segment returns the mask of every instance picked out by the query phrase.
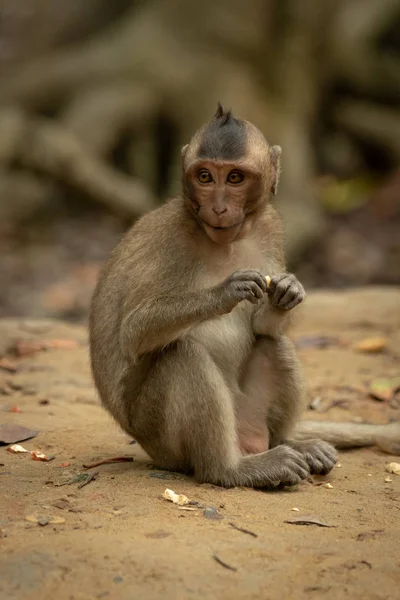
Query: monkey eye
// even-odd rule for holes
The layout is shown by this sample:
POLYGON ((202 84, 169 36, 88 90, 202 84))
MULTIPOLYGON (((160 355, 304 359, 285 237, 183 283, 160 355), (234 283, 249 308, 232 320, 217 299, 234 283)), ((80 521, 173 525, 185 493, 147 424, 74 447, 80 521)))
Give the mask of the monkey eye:
POLYGON ((228 174, 227 181, 232 184, 236 184, 241 183, 244 179, 244 174, 238 171, 232 171, 228 174))
POLYGON ((198 176, 198 180, 202 183, 209 183, 213 181, 211 174, 209 171, 204 169, 204 170, 199 171, 198 176))

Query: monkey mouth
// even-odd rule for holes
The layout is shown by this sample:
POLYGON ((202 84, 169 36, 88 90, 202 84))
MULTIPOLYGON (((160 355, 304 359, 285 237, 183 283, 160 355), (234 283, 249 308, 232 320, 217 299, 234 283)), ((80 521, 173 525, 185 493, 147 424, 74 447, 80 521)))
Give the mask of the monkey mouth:
POLYGON ((242 222, 237 223, 233 225, 227 226, 214 226, 203 220, 203 223, 207 226, 216 231, 228 231, 232 229, 234 229, 242 225, 242 222))

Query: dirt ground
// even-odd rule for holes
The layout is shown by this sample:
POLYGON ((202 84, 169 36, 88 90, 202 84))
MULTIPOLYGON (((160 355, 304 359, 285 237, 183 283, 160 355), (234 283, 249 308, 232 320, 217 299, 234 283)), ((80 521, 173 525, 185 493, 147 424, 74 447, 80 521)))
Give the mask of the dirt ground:
MULTIPOLYGON (((48 462, 33 461, 30 454, 14 454, 0 446, 0 597, 8 600, 177 599, 264 599, 303 598, 389 600, 400 598, 400 476, 385 473, 385 464, 399 459, 372 448, 340 453, 340 465, 327 478, 315 478, 291 490, 268 492, 239 488, 227 490, 211 485, 197 485, 190 477, 161 472, 152 468, 150 459, 122 433, 98 404, 89 374, 85 328, 49 321, 4 321, 0 321, 0 356, 18 340, 51 341, 50 346, 66 346, 65 340, 72 340, 70 348, 50 348, 0 362, 0 424, 15 423, 38 430, 40 435, 21 444, 30 451, 39 449, 55 459, 48 462), (184 511, 161 497, 166 487, 183 494, 203 506, 184 511), (83 464, 120 455, 134 456, 134 462, 107 464, 85 472, 83 464), (332 527, 291 525, 284 521, 305 515, 313 515, 332 527), (61 485, 79 473, 94 472, 99 474, 82 488, 78 482, 61 485), (44 526, 26 519, 44 517, 44 526), (52 517, 62 518, 63 523, 51 523, 52 517), (233 528, 232 524, 255 535, 233 528), (333 488, 323 487, 329 481, 333 488)), ((367 391, 374 378, 400 376, 400 288, 372 288, 347 292, 320 292, 309 295, 293 335, 300 346, 299 352, 306 371, 310 403, 313 399, 317 410, 306 410, 307 418, 378 422, 400 419, 399 398, 380 402, 371 398, 367 391), (353 343, 376 336, 386 338, 386 349, 376 354, 356 352, 353 343), (316 338, 309 344, 303 336, 334 336, 327 348, 315 347, 316 338)), ((20 354, 33 346, 18 344, 20 354)))

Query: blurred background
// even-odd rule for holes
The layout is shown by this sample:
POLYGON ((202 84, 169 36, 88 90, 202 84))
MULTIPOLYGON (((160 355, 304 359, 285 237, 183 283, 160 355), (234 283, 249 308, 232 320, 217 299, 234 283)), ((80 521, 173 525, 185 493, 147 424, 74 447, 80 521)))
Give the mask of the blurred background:
POLYGON ((276 203, 286 222, 288 263, 307 287, 344 287, 375 284, 400 284, 400 0, 112 0, 0 0, 0 314, 4 316, 51 316, 84 322, 99 267, 131 222, 179 190, 180 150, 200 124, 214 114, 218 100, 261 128, 270 142, 283 147, 283 172, 276 203))

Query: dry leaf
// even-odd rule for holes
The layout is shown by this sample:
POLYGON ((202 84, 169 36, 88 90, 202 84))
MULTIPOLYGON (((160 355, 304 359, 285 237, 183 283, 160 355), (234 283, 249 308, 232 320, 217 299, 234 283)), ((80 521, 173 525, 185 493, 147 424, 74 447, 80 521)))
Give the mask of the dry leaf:
POLYGON ((330 525, 322 521, 315 517, 311 516, 298 516, 300 517, 295 517, 291 519, 283 521, 286 523, 298 525, 315 525, 317 526, 331 528, 337 526, 330 525))
POLYGON ((22 446, 17 444, 13 444, 7 448, 7 451, 15 453, 28 453, 29 451, 22 446))
POLYGON ((190 500, 184 495, 180 494, 182 495, 177 494, 173 491, 167 488, 164 492, 163 494, 163 498, 174 503, 179 505, 182 506, 189 504, 190 500))
POLYGON ((24 441, 32 438, 36 436, 39 432, 35 430, 30 429, 20 425, 12 424, 0 424, 0 443, 7 444, 13 444, 17 442, 24 441))
POLYGON ((393 398, 396 391, 400 389, 400 377, 396 377, 394 378, 378 378, 373 380, 368 390, 370 395, 374 398, 378 400, 385 401, 389 401, 393 398))
POLYGON ((17 413, 22 413, 22 412, 21 408, 17 405, 10 407, 10 412, 17 413))
POLYGON ((324 488, 329 489, 333 489, 333 485, 332 484, 328 482, 329 483, 325 483, 324 486, 324 488))
POLYGON ((36 450, 37 451, 31 451, 30 453, 33 460, 38 461, 42 461, 47 462, 51 460, 52 460, 52 458, 41 452, 36 450))
POLYGON ((374 338, 366 338, 355 344, 354 344, 353 348, 359 352, 372 353, 377 353, 381 352, 386 348, 387 344, 387 339, 380 337, 374 338))
POLYGON ((391 476, 387 476, 384 481, 386 482, 384 483, 391 483, 393 480, 389 477, 391 476))
POLYGON ((385 471, 392 474, 400 475, 400 463, 394 462, 387 464, 385 468, 385 471))
POLYGON ((299 512, 299 508, 295 507, 294 507, 290 509, 292 511, 299 512))
POLYGON ((71 466, 71 463, 69 462, 64 462, 60 463, 59 467, 63 467, 62 468, 71 466))

